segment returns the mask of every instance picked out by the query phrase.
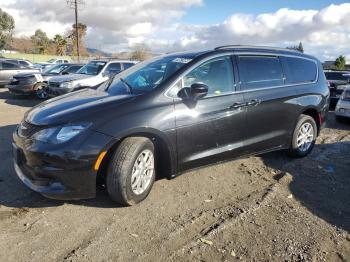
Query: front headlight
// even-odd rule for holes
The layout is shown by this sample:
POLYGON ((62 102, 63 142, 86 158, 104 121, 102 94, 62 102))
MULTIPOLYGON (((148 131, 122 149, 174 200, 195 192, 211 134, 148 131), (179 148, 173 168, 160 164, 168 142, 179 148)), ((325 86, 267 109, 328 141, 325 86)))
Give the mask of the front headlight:
POLYGON ((65 83, 61 83, 60 86, 62 88, 73 88, 73 82, 63 82, 65 83))
POLYGON ((58 144, 66 142, 78 135, 88 128, 91 124, 89 123, 81 123, 79 124, 74 124, 66 125, 62 127, 55 127, 41 130, 33 135, 33 139, 43 142, 49 142, 54 144, 58 144))

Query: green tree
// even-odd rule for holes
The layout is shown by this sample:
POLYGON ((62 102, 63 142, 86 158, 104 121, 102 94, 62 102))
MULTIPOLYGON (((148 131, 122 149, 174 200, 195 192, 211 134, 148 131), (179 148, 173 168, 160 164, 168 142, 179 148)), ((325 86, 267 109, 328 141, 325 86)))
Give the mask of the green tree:
POLYGON ((335 64, 335 69, 339 70, 343 70, 345 69, 346 61, 345 56, 341 55, 336 59, 334 66, 335 64))
POLYGON ((66 54, 67 46, 67 40, 65 38, 58 34, 56 34, 53 39, 53 42, 55 46, 55 51, 56 55, 64 55, 66 54))
POLYGON ((39 54, 43 54, 46 53, 50 45, 50 40, 46 34, 45 32, 40 29, 38 29, 34 32, 36 33, 32 36, 31 35, 31 39, 34 45, 34 52, 39 54))
POLYGON ((12 31, 14 30, 15 24, 14 20, 12 16, 5 12, 0 8, 0 49, 4 49, 8 44, 12 36, 12 31))
POLYGON ((300 42, 297 49, 298 50, 303 53, 304 53, 304 48, 302 42, 300 42))
POLYGON ((287 49, 291 49, 296 50, 300 52, 304 53, 304 50, 302 42, 301 41, 298 45, 292 46, 287 47, 287 49))

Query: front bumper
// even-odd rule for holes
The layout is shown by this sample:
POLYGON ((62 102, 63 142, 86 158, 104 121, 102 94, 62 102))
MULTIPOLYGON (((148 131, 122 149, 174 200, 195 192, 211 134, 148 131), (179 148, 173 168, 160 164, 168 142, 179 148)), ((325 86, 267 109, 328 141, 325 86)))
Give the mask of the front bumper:
POLYGON ((64 200, 71 200, 93 198, 96 194, 96 177, 97 173, 94 169, 95 162, 100 152, 106 148, 111 139, 111 137, 92 131, 88 130, 79 136, 66 143, 56 145, 34 141, 29 138, 24 138, 19 136, 17 130, 13 134, 13 144, 14 166, 17 175, 24 184, 31 189, 49 198, 64 200))
POLYGON ((339 100, 336 107, 334 112, 336 116, 345 117, 346 117, 350 118, 350 101, 346 100, 339 100))
POLYGON ((34 90, 34 88, 35 82, 34 84, 30 83, 32 84, 15 85, 11 85, 11 84, 6 85, 10 93, 14 94, 23 95, 29 95, 33 94, 34 90))

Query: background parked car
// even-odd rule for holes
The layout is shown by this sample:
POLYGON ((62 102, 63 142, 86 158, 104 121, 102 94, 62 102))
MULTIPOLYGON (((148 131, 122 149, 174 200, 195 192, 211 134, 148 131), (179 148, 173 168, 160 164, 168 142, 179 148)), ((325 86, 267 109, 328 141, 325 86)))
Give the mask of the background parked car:
POLYGON ((336 118, 338 121, 342 121, 347 118, 348 119, 350 119, 350 86, 343 91, 343 92, 341 96, 338 101, 337 105, 335 109, 335 114, 336 118))
POLYGON ((84 88, 91 87, 99 85, 107 80, 111 75, 115 75, 128 68, 132 66, 137 63, 134 61, 112 60, 93 60, 81 68, 76 74, 67 76, 59 76, 51 78, 48 83, 48 90, 49 96, 56 96, 60 95, 84 88))
POLYGON ((65 75, 77 72, 84 64, 76 64, 66 63, 64 64, 58 64, 54 66, 49 68, 42 73, 36 72, 34 73, 30 72, 20 73, 13 76, 10 83, 6 86, 12 94, 26 95, 30 95, 35 93, 39 99, 44 99, 48 97, 47 88, 47 84, 48 80, 54 76, 61 75, 65 75))
POLYGON ((43 71, 44 70, 49 69, 47 68, 54 66, 52 65, 58 64, 69 63, 70 61, 68 59, 54 58, 52 59, 51 59, 46 62, 36 63, 34 66, 39 69, 43 71))
MULTIPOLYGON (((21 66, 19 62, 15 60, 0 59, 0 87, 8 84, 13 76, 16 74, 24 72, 28 73, 39 72, 39 70, 37 69, 26 66, 21 66)), ((23 60, 18 60, 21 61, 25 61, 23 60)))
POLYGON ((330 93, 330 105, 333 109, 335 107, 340 97, 343 93, 344 90, 349 86, 350 82, 350 71, 325 71, 326 79, 327 79, 329 83, 330 93))
POLYGON ((27 67, 31 68, 35 68, 34 64, 28 60, 22 59, 0 59, 3 61, 12 62, 10 63, 18 64, 21 68, 25 68, 27 67))

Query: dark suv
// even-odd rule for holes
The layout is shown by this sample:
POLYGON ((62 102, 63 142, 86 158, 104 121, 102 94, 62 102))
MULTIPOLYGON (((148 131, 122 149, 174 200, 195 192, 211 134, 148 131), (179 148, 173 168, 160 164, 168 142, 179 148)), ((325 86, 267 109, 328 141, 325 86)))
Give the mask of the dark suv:
POLYGON ((48 197, 58 199, 73 199, 90 198, 95 196, 97 181, 104 181, 112 199, 124 205, 132 205, 146 198, 157 176, 173 177, 189 169, 234 158, 276 150, 287 149, 291 156, 303 157, 310 153, 325 119, 329 104, 329 91, 321 63, 316 58, 295 51, 271 48, 242 46, 227 46, 208 51, 169 54, 140 63, 119 74, 96 89, 80 90, 42 103, 30 110, 13 134, 14 164, 18 177, 30 188, 48 197))
POLYGON ((350 86, 350 72, 348 71, 325 71, 326 78, 329 84, 330 92, 330 104, 333 109, 336 105, 339 99, 343 93, 346 88, 350 86))

